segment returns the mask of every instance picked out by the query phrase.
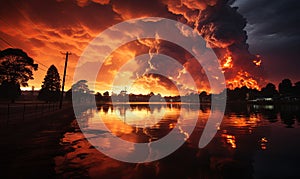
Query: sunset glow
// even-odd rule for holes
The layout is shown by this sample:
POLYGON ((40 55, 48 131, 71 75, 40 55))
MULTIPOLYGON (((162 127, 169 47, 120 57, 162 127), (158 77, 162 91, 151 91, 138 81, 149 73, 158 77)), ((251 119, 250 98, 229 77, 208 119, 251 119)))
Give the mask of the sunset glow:
MULTIPOLYGON (((34 73, 34 80, 29 81, 29 87, 22 90, 31 90, 33 85, 35 90, 40 89, 42 81, 46 73, 48 67, 53 64, 57 67, 60 74, 62 76, 64 65, 64 56, 61 52, 67 50, 72 53, 69 58, 66 80, 66 89, 68 90, 72 84, 73 74, 78 61, 85 49, 96 36, 108 27, 128 19, 149 16, 155 16, 157 11, 163 17, 174 19, 181 14, 190 24, 199 25, 201 18, 205 19, 206 17, 189 16, 175 5, 168 1, 160 3, 153 7, 155 11, 141 10, 137 13, 128 9, 128 6, 121 6, 118 2, 102 1, 77 1, 77 3, 66 1, 53 1, 46 5, 37 1, 31 6, 27 6, 23 3, 12 2, 8 3, 11 6, 16 6, 20 7, 15 15, 11 16, 6 15, 1 17, 0 22, 1 37, 7 40, 6 44, 1 42, 0 47, 3 49, 8 47, 21 48, 34 58, 39 65, 39 70, 34 73), (66 14, 67 11, 76 12, 77 16, 74 19, 72 14, 66 14), (43 11, 46 6, 49 10, 43 11)), ((167 43, 160 40, 160 34, 156 34, 155 39, 138 39, 137 41, 126 44, 112 53, 105 61, 105 65, 99 72, 99 76, 97 80, 97 91, 102 93, 106 91, 111 91, 110 86, 122 65, 142 54, 148 54, 149 56, 147 63, 131 63, 135 69, 141 68, 139 72, 128 69, 123 79, 124 81, 137 75, 138 79, 134 87, 128 88, 130 92, 146 94, 152 91, 164 95, 174 95, 178 94, 171 84, 171 81, 167 82, 159 77, 152 78, 153 76, 144 77, 143 73, 153 69, 157 68, 160 62, 153 60, 155 55, 161 53, 171 56, 183 64, 184 68, 177 69, 167 78, 177 82, 186 82, 185 93, 189 93, 206 90, 210 92, 209 84, 201 67, 197 68, 189 59, 192 58, 183 51, 175 49, 167 43), (197 89, 190 89, 189 82, 185 78, 186 71, 191 73, 197 85, 197 89), (128 73, 130 70, 132 74, 128 73)), ((244 43, 235 35, 217 39, 213 34, 217 32, 219 28, 217 24, 211 24, 208 26, 198 27, 197 32, 203 36, 209 46, 215 49, 226 78, 228 87, 233 88, 245 85, 251 88, 259 88, 261 76, 255 76, 255 72, 250 65, 261 66, 261 60, 247 60, 253 57, 247 50, 243 50, 236 52, 229 47, 236 43, 237 44, 244 43), (243 66, 239 63, 242 59, 246 62, 243 66)), ((102 40, 108 44, 113 41, 119 39, 123 36, 130 35, 123 31, 121 35, 114 32, 109 36, 102 40)), ((189 1, 183 3, 187 7, 186 11, 193 11, 194 6, 202 10, 208 7, 205 3, 195 4, 189 1)), ((97 49, 97 53, 108 51, 104 45, 101 49, 97 49)), ((180 29, 184 35, 188 35, 186 29, 180 29)), ((125 88, 127 85, 119 86, 119 91, 125 88)))

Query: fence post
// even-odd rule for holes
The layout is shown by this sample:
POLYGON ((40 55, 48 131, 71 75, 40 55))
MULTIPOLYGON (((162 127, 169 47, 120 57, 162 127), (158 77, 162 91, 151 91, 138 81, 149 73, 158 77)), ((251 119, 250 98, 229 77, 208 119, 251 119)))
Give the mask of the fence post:
POLYGON ((38 118, 38 114, 37 110, 38 106, 38 103, 36 103, 35 108, 35 113, 34 111, 35 115, 36 120, 38 118))
POLYGON ((7 115, 7 125, 9 123, 10 115, 10 104, 8 102, 7 115))
POLYGON ((23 120, 24 122, 25 114, 25 102, 23 105, 23 120))
POLYGON ((41 113, 41 118, 43 118, 43 116, 44 104, 42 104, 41 113))

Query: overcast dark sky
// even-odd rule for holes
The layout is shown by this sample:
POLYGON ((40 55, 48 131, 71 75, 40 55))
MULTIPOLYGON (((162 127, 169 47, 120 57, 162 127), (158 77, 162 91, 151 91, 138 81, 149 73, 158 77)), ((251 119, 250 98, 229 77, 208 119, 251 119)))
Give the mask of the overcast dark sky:
POLYGON ((282 78, 286 77, 291 79, 295 82, 300 80, 300 6, 300 0, 238 0, 232 5, 239 7, 239 12, 247 19, 248 23, 246 29, 248 33, 248 42, 250 45, 250 52, 261 54, 264 60, 264 67, 266 72, 267 78, 276 83, 282 78))

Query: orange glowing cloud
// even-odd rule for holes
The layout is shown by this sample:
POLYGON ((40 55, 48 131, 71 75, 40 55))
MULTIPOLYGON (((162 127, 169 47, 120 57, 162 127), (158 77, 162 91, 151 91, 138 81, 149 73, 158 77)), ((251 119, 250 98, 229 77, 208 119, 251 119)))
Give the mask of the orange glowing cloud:
POLYGON ((122 89, 127 88, 130 93, 141 94, 147 94, 151 92, 160 93, 163 95, 177 95, 179 90, 186 94, 205 90, 210 91, 209 83, 204 71, 198 61, 191 57, 191 55, 181 48, 169 42, 160 40, 156 39, 140 39, 124 45, 117 49, 106 58, 98 74, 96 91, 103 92, 107 90, 118 94, 122 89), (170 57, 159 56, 161 53, 170 57), (159 73, 162 68, 164 74, 159 73), (196 89, 193 85, 194 82, 196 85, 196 89), (174 49, 176 49, 176 53, 174 53, 174 49), (173 63, 171 59, 175 60, 173 63))
MULTIPOLYGON (((30 0, 32 1, 6 1, 0 2, 0 37, 5 40, 0 43, 1 50, 10 47, 21 48, 39 63, 39 70, 34 73, 34 80, 29 81, 29 86, 40 87, 48 67, 54 64, 62 77, 64 65, 64 56, 60 53, 67 51, 73 53, 69 58, 67 73, 66 89, 71 87, 75 69, 81 56, 85 49, 96 36, 104 30, 113 25, 124 20, 140 17, 157 16, 178 20, 189 25, 205 38, 209 45, 213 47, 223 66, 224 74, 230 84, 236 87, 244 84, 255 87, 259 85, 259 77, 255 77, 262 61, 249 53, 246 43, 246 35, 243 29, 245 25, 244 19, 233 9, 226 6, 225 11, 219 0, 202 0, 198 1, 184 0, 156 0, 152 1, 130 0, 117 1, 113 0, 83 0, 71 1, 65 0, 49 1, 30 0)), ((148 93, 148 88, 155 84, 156 88, 150 89, 163 94, 177 94, 175 88, 166 79, 171 80, 187 93, 195 91, 210 90, 209 84, 204 70, 193 58, 190 54, 174 44, 159 40, 159 33, 156 39, 141 39, 124 45, 108 56, 98 74, 96 85, 98 91, 103 92, 110 89, 110 85, 114 82, 116 75, 124 75, 123 81, 137 79, 132 90, 137 92, 148 93), (166 78, 150 75, 145 75, 145 71, 151 73, 155 68, 169 67, 167 63, 152 54, 164 54, 176 60, 182 66, 175 66, 166 70, 166 78), (132 60, 142 54, 149 54, 148 60, 132 60), (198 89, 193 88, 192 83, 188 79, 188 74, 191 74, 198 89), (120 70, 130 60, 132 65, 127 67, 120 74, 120 70)), ((116 34, 112 31, 110 36, 102 40, 108 44, 112 41, 119 40, 124 35, 130 35, 125 32, 116 34)), ((109 51, 108 46, 103 46, 94 50, 94 54, 90 54, 91 60, 99 54, 109 51)), ((93 68, 93 61, 89 61, 87 65, 93 68)))
POLYGON ((151 92, 155 92, 155 94, 160 94, 163 96, 175 96, 179 95, 178 90, 174 83, 169 79, 165 77, 151 74, 152 75, 145 75, 137 79, 133 85, 128 91, 129 93, 142 94, 148 94, 151 92))
MULTIPOLYGON (((95 36, 108 26, 118 21, 118 15, 114 13, 110 7, 106 5, 96 7, 92 5, 81 7, 70 1, 36 1, 28 2, 19 1, 15 2, 9 2, 1 3, 0 22, 0 33, 1 37, 10 43, 0 43, 0 48, 3 49, 10 47, 23 49, 26 52, 39 63, 39 70, 34 73, 34 80, 29 81, 29 86, 33 86, 39 88, 49 66, 53 64, 58 68, 62 79, 62 75, 64 64, 64 56, 60 52, 70 51, 72 54, 69 59, 66 85, 68 89, 72 84, 72 76, 78 60, 84 49, 95 36), (104 16, 107 18, 104 22, 100 16, 104 16)), ((107 4, 109 1, 100 1, 98 0, 97 3, 102 4, 107 4)))

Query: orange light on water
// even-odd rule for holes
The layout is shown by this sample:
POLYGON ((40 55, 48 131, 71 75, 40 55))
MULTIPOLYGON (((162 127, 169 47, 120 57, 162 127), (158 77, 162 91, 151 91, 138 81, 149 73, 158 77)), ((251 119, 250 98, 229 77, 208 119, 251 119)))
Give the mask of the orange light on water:
POLYGON ((262 137, 264 138, 261 138, 259 142, 260 142, 260 147, 262 150, 266 150, 267 148, 268 139, 266 137, 262 137))
POLYGON ((227 134, 222 134, 222 137, 225 138, 227 144, 228 144, 232 147, 230 148, 236 149, 237 148, 236 144, 236 140, 235 136, 227 134))
POLYGON ((261 142, 266 143, 268 142, 267 138, 265 137, 264 136, 261 140, 261 142))

